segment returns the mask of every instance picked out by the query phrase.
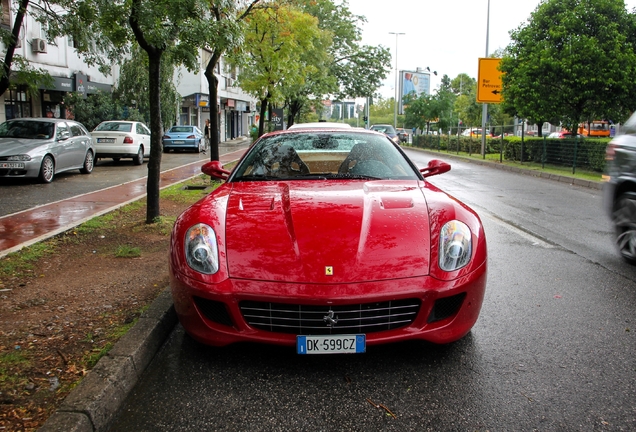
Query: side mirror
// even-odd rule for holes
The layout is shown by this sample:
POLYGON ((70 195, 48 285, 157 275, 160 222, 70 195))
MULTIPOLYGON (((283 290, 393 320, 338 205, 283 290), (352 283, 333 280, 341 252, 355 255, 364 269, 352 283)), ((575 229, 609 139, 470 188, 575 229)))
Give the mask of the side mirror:
POLYGON ((451 165, 447 163, 436 159, 432 159, 434 160, 429 161, 428 166, 425 168, 420 169, 420 171, 424 177, 427 177, 435 175, 444 173, 450 171, 451 165))
POLYGON ((68 131, 62 130, 64 131, 60 131, 58 135, 58 140, 61 141, 66 140, 70 138, 70 132, 68 131))
POLYGON ((202 165, 201 170, 203 173, 217 179, 225 180, 229 177, 230 171, 224 169, 222 163, 219 161, 210 161, 202 165))

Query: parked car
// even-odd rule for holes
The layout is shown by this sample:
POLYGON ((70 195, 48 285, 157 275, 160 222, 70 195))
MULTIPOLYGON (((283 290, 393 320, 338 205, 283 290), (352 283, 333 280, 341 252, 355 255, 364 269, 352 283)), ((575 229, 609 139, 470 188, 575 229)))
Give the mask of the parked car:
POLYGON ((603 196, 604 206, 610 217, 615 229, 615 238, 618 250, 624 260, 632 265, 636 265, 636 114, 633 114, 621 127, 621 134, 611 140, 606 149, 606 159, 603 189, 603 196))
POLYGON ((584 135, 578 134, 574 134, 568 131, 563 130, 565 131, 554 132, 550 133, 547 138, 554 139, 571 139, 575 137, 579 139, 585 138, 584 137, 584 135))
POLYGON ((464 136, 481 137, 482 129, 480 128, 474 128, 470 129, 467 129, 463 131, 461 135, 464 136))
POLYGON ((392 125, 384 124, 380 124, 376 125, 371 125, 370 130, 379 132, 383 133, 390 138, 393 142, 398 143, 399 143, 399 139, 397 133, 395 129, 392 125))
POLYGON ((193 150, 198 153, 204 149, 203 134, 198 127, 190 125, 183 125, 179 126, 175 125, 170 128, 164 135, 162 139, 163 143, 163 150, 166 152, 170 150, 193 150))
POLYGON ((95 128, 92 133, 95 143, 96 152, 97 158, 103 158, 108 157, 117 162, 122 158, 132 158, 134 165, 142 165, 145 157, 150 157, 151 132, 143 123, 135 121, 104 121, 95 128))
POLYGON ((396 131, 398 138, 400 143, 403 143, 408 142, 409 133, 403 128, 397 128, 396 131))
POLYGON ((283 131, 266 134, 256 141, 230 173, 218 160, 204 163, 201 170, 213 178, 225 180, 221 186, 185 211, 177 220, 173 228, 170 252, 170 284, 176 312, 186 332, 202 343, 218 346, 239 342, 256 342, 294 346, 299 354, 364 352, 366 345, 419 339, 444 344, 460 339, 470 331, 478 317, 486 287, 487 251, 484 230, 477 214, 424 179, 450 170, 450 165, 439 160, 432 160, 419 170, 397 145, 381 133, 352 128, 338 129, 283 131))
POLYGON ((82 124, 71 120, 50 118, 21 118, 6 121, 0 125, 0 177, 37 178, 44 183, 50 183, 56 174, 66 171, 77 169, 84 174, 90 174, 93 169, 95 152, 92 136, 82 124))

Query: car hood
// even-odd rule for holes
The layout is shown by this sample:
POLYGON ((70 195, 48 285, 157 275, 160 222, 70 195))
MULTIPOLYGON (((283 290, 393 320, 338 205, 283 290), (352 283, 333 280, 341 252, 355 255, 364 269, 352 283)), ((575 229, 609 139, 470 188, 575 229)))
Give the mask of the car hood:
POLYGON ((229 277, 238 278, 305 283, 346 283, 420 276, 429 274, 430 238, 428 209, 421 187, 424 183, 416 181, 292 182, 270 183, 256 182, 232 183, 232 190, 226 202, 226 247, 229 277))
POLYGON ((50 145, 53 141, 49 140, 20 139, 14 138, 0 138, 0 156, 8 156, 29 153, 41 147, 50 145))

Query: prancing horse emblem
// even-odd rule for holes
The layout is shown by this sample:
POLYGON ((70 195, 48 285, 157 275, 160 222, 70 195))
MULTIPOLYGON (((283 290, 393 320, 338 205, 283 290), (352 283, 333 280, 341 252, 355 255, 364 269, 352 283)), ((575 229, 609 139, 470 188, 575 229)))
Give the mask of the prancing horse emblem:
POLYGON ((327 324, 328 327, 332 327, 336 325, 338 321, 337 315, 335 318, 334 316, 334 312, 331 310, 329 310, 328 315, 324 316, 323 319, 327 324))

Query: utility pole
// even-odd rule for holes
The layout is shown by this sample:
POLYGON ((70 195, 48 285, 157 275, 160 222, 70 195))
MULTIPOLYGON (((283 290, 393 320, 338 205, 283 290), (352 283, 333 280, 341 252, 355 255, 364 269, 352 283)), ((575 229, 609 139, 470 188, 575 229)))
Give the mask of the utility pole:
POLYGON ((394 127, 397 127, 397 123, 398 101, 398 35, 405 35, 405 33, 389 32, 389 34, 394 34, 396 38, 395 61, 395 88, 394 111, 394 127))
MULTIPOLYGON (((486 126, 486 122, 488 113, 488 105, 484 102, 482 112, 482 119, 481 142, 481 154, 483 159, 485 159, 486 129, 485 131, 486 126)), ((489 50, 488 44, 489 40, 489 26, 490 4, 490 0, 488 0, 487 19, 486 45, 485 56, 487 58, 489 54, 488 52, 489 50)))

